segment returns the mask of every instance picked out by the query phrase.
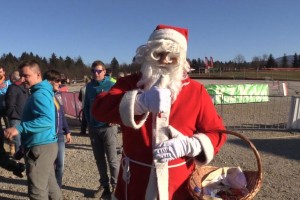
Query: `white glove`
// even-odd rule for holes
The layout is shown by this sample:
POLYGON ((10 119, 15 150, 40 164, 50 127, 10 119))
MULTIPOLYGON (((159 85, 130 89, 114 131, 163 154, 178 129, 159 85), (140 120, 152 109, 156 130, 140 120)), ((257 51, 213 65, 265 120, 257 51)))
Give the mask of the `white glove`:
POLYGON ((201 145, 199 140, 195 137, 191 137, 185 136, 181 133, 171 126, 169 126, 170 134, 171 132, 172 139, 163 142, 157 145, 153 152, 153 156, 155 160, 156 159, 160 162, 167 162, 181 157, 186 156, 194 157, 200 154, 201 150, 201 145))
POLYGON ((136 96, 135 107, 135 114, 142 114, 148 112, 157 113, 161 112, 165 112, 169 110, 171 106, 171 93, 169 89, 164 89, 156 87, 158 86, 154 86, 149 90, 144 92, 136 96))

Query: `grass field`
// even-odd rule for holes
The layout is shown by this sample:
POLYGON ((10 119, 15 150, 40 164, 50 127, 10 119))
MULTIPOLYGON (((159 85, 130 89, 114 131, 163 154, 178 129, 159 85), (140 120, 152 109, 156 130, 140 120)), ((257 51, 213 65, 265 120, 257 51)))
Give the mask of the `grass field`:
POLYGON ((237 71, 227 72, 211 71, 208 73, 200 73, 195 71, 189 75, 192 77, 195 78, 214 78, 218 79, 219 78, 240 79, 258 79, 271 80, 300 81, 300 69, 298 70, 263 70, 259 71, 253 70, 247 70, 237 71))

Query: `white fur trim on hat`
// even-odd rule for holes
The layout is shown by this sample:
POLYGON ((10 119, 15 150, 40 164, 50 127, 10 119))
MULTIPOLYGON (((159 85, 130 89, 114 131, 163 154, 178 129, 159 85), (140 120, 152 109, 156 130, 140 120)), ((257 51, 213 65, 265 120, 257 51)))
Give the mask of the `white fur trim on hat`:
POLYGON ((200 133, 192 135, 199 140, 201 144, 202 150, 202 151, 199 155, 202 157, 198 158, 198 156, 195 157, 197 162, 198 162, 202 165, 203 165, 207 164, 211 162, 214 156, 214 148, 211 142, 211 141, 208 136, 202 133, 200 133), (203 157, 204 155, 204 159, 203 157))
POLYGON ((121 101, 119 106, 119 110, 121 118, 122 121, 124 125, 132 128, 137 129, 141 128, 144 123, 146 120, 149 114, 149 113, 144 114, 141 121, 137 124, 134 119, 134 107, 136 96, 138 92, 138 90, 134 90, 126 92, 121 101))
POLYGON ((161 40, 161 39, 170 40, 178 44, 186 51, 187 49, 187 39, 180 33, 179 32, 172 29, 158 29, 160 30, 155 30, 150 36, 148 41, 161 40))

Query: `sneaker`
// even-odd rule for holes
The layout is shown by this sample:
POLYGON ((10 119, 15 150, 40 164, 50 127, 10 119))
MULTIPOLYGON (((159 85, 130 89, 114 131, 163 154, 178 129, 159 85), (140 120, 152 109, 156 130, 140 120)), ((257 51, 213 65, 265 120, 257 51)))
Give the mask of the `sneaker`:
POLYGON ((16 168, 13 172, 13 174, 21 178, 25 177, 24 176, 23 172, 25 171, 25 164, 22 163, 18 163, 16 168))
POLYGON ((102 197, 100 198, 105 199, 110 198, 111 192, 109 187, 106 187, 100 186, 98 190, 95 192, 93 196, 95 197, 93 198, 98 198, 102 197))
POLYGON ((22 149, 21 147, 13 156, 13 157, 15 160, 19 160, 23 158, 25 154, 24 151, 23 147, 22 149))

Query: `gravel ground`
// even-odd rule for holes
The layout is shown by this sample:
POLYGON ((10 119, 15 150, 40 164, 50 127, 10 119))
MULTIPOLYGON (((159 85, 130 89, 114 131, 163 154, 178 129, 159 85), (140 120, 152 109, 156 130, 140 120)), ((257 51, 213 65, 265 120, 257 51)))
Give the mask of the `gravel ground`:
MULTIPOLYGON (((72 144, 66 145, 65 172, 63 180, 63 185, 62 192, 65 199, 93 199, 92 194, 99 186, 99 177, 95 162, 92 151, 92 149, 88 135, 80 135, 79 130, 80 126, 79 121, 69 118, 68 119, 69 125, 71 128, 73 137, 72 138, 72 144)), ((26 199, 27 191, 26 181, 26 177, 22 178, 19 178, 13 175, 12 173, 0 168, 0 199, 3 200, 13 199, 17 200, 26 199)), ((119 146, 121 146, 121 134, 118 134, 119 138, 119 146)))
MULTIPOLYGON (((259 152, 262 161, 263 179, 263 183, 261 188, 255 199, 262 199, 267 200, 282 199, 286 200, 291 199, 300 199, 299 189, 300 185, 299 179, 300 175, 300 134, 284 132, 260 132, 242 131, 238 132, 250 139, 254 144, 259 152)), ((67 146, 66 153, 66 159, 63 192, 65 199, 93 199, 91 195, 98 188, 98 175, 91 148, 88 136, 80 136, 78 126, 74 126, 77 122, 70 120, 73 128, 73 143, 67 146)), ((240 166, 244 170, 248 170, 257 171, 256 159, 250 147, 240 139, 235 136, 229 136, 228 140, 220 152, 215 158, 211 165, 223 167, 226 166, 240 166)), ((0 200, 13 199, 17 200, 22 199, 26 199, 26 178, 19 178, 0 168, 0 200)), ((119 143, 121 146, 121 134, 119 134, 119 143)))
MULTIPOLYGON (((271 200, 278 199, 282 199, 286 200, 293 199, 300 199, 300 192, 299 194, 300 183, 299 179, 300 175, 300 133, 257 131, 240 131, 238 132, 250 139, 254 144, 259 152, 262 161, 263 179, 263 183, 261 188, 255 199, 271 200)), ((62 191, 65 199, 94 199, 90 196, 96 190, 99 185, 98 181, 99 177, 93 156, 89 138, 88 136, 79 135, 79 121, 68 118, 73 134, 73 144, 67 145, 66 154, 64 184, 62 191)), ((226 166, 240 166, 244 170, 252 170, 257 171, 257 166, 255 157, 250 147, 240 139, 234 136, 229 136, 227 142, 215 158, 211 165, 223 167, 226 166)), ((0 168, 0 199, 3 200, 13 199, 17 200, 26 199, 27 188, 26 185, 26 178, 19 178, 0 168)), ((121 147, 121 134, 119 134, 119 144, 121 147)))

